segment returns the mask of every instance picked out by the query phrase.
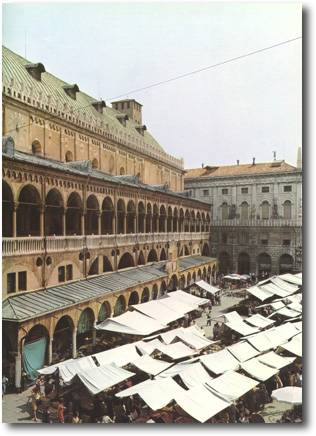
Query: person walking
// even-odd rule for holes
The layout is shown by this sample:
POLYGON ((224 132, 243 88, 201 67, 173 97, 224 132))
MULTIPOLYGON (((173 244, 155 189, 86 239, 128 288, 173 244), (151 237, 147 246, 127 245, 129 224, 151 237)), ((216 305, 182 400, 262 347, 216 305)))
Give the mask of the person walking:
POLYGON ((9 381, 5 374, 3 374, 2 381, 2 398, 3 398, 7 391, 7 386, 9 381))
POLYGON ((65 410, 63 401, 62 399, 58 401, 58 406, 57 410, 58 422, 60 423, 64 423, 64 410, 65 410))

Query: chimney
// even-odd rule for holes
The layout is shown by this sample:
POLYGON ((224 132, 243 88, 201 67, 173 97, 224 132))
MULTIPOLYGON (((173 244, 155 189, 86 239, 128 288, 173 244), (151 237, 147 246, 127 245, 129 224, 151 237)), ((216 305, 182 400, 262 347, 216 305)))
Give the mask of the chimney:
POLYGON ((239 165, 239 160, 237 160, 237 165, 239 165))
POLYGON ((133 120, 135 123, 141 126, 142 124, 142 105, 135 100, 133 99, 128 99, 124 100, 121 100, 113 102, 112 103, 112 107, 116 110, 124 114, 128 115, 129 119, 133 120))
POLYGON ((255 157, 253 157, 253 161, 252 165, 255 165, 255 157))
POLYGON ((45 72, 46 71, 44 65, 41 63, 37 63, 35 64, 29 64, 25 65, 25 67, 29 74, 34 78, 39 81, 41 81, 41 74, 45 72))

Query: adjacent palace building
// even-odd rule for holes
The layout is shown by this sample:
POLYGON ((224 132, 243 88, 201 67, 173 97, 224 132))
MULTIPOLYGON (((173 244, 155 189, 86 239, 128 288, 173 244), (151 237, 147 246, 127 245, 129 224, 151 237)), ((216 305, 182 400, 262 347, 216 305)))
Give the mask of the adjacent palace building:
POLYGON ((218 258, 220 273, 236 272, 242 274, 255 273, 261 275, 262 273, 277 274, 302 270, 302 173, 301 152, 299 148, 298 153, 297 167, 290 165, 283 161, 274 160, 267 163, 256 163, 255 159, 249 164, 240 164, 225 166, 205 166, 187 171, 185 177, 185 188, 191 198, 208 201, 211 207, 211 242, 212 254, 218 258))
POLYGON ((42 63, 32 63, 3 47, 3 227, 2 253, 3 257, 3 371, 15 380, 16 387, 20 387, 25 347, 33 343, 42 344, 42 349, 37 351, 40 360, 41 352, 45 365, 54 362, 64 347, 70 347, 72 357, 76 357, 78 348, 88 338, 95 342, 95 325, 108 317, 121 314, 132 304, 158 298, 167 291, 185 287, 202 277, 209 281, 215 273, 216 259, 210 257, 210 208, 207 196, 200 200, 189 198, 183 193, 184 185, 183 161, 167 154, 150 134, 142 121, 142 106, 134 100, 116 101, 110 107, 82 92, 77 84, 69 84, 48 73, 42 63))

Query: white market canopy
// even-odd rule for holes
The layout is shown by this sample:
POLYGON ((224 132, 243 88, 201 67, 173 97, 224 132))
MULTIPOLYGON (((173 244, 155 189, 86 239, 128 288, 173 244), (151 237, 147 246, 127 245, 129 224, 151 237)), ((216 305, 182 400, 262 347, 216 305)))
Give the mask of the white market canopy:
POLYGON ((178 374, 181 379, 183 382, 189 389, 201 384, 207 382, 211 381, 214 378, 209 375, 200 362, 197 362, 190 365, 189 365, 182 371, 178 374))
POLYGON ((283 324, 282 324, 274 328, 274 330, 276 333, 287 341, 294 336, 296 336, 298 332, 298 328, 294 325, 297 323, 292 323, 288 322, 283 324))
POLYGON ((207 382, 206 386, 224 396, 224 397, 233 401, 238 399, 259 384, 258 381, 238 373, 234 371, 228 371, 216 378, 214 378, 211 382, 207 382))
POLYGON ((190 356, 196 353, 196 351, 186 345, 182 342, 178 342, 166 345, 157 339, 153 339, 155 340, 147 342, 143 341, 136 344, 137 348, 144 354, 151 354, 157 351, 165 355, 174 360, 176 360, 185 357, 190 356))
POLYGON ((297 291, 299 288, 299 286, 288 282, 281 279, 280 276, 278 276, 271 279, 271 282, 276 285, 283 290, 284 290, 290 295, 297 291))
POLYGON ((248 325, 248 324, 243 321, 241 322, 229 322, 225 323, 226 326, 240 334, 240 335, 245 336, 251 335, 259 331, 258 328, 253 327, 248 325))
POLYGON ((287 387, 280 388, 276 390, 272 391, 271 397, 276 400, 282 402, 283 402, 294 405, 298 405, 302 404, 302 389, 301 387, 291 386, 285 386, 287 387))
POLYGON ((276 295, 283 298, 289 295, 289 292, 288 292, 283 289, 282 289, 273 283, 267 283, 263 285, 262 284, 260 288, 265 291, 271 293, 271 295, 276 295))
POLYGON ((291 364, 295 359, 295 357, 289 357, 281 356, 274 352, 275 351, 271 351, 269 352, 261 355, 256 358, 262 363, 273 368, 280 369, 291 364))
POLYGON ((147 373, 148 374, 152 375, 156 375, 164 371, 172 365, 174 364, 172 363, 171 363, 156 359, 154 359, 148 355, 143 355, 145 356, 140 356, 136 359, 131 362, 132 366, 133 365, 142 371, 147 373))
MULTIPOLYGON (((169 298, 164 298, 166 299, 147 301, 149 302, 133 305, 133 308, 137 311, 164 324, 168 324, 183 317, 187 312, 182 310, 181 308, 176 309, 174 304, 169 306, 169 301, 175 303, 175 301, 169 298), (163 301, 164 300, 167 302, 163 303, 163 301)), ((189 306, 188 311, 193 310, 189 306)))
POLYGON ((274 295, 273 293, 258 286, 252 286, 254 287, 247 288, 246 291, 251 294, 257 298, 261 301, 265 301, 266 300, 274 295))
POLYGON ((137 352, 136 347, 135 347, 137 343, 130 343, 132 344, 127 344, 95 354, 94 356, 97 360, 101 366, 113 363, 118 366, 124 366, 129 363, 140 357, 140 356, 137 352))
POLYGON ((241 366, 243 370, 247 372, 250 376, 260 381, 265 381, 274 376, 274 375, 278 373, 278 369, 268 366, 263 363, 257 358, 252 359, 242 363, 241 366))
POLYGON ((108 318, 96 326, 96 329, 101 330, 105 330, 120 333, 124 333, 128 334, 144 336, 165 329, 167 326, 155 320, 136 311, 128 311, 120 315, 113 318, 108 318))
POLYGON ((288 273, 282 275, 280 275, 279 278, 290 283, 297 285, 302 286, 302 275, 300 274, 295 275, 288 273))
POLYGON ((227 322, 236 323, 243 322, 243 318, 241 317, 237 311, 232 311, 234 312, 231 312, 223 314, 224 317, 227 322))
POLYGON ((274 321, 270 319, 268 319, 263 316, 259 314, 255 314, 250 317, 248 317, 245 321, 253 326, 254 326, 260 329, 268 327, 275 323, 274 322, 274 321))
MULTIPOLYGON (((200 328, 195 325, 186 328, 180 327, 163 333, 159 334, 164 343, 169 344, 176 338, 179 333, 183 333, 184 335, 191 334, 200 338, 205 339, 204 332, 200 328)), ((214 341, 209 341, 212 342, 214 341)))
POLYGON ((230 406, 231 403, 222 399, 215 395, 202 385, 198 385, 188 390, 180 393, 175 396, 175 400, 180 407, 187 413, 199 422, 203 423, 211 418, 223 410, 230 406))
POLYGON ((287 343, 282 345, 282 348, 286 350, 299 357, 302 357, 302 334, 298 334, 298 335, 294 337, 287 343))
POLYGON ((205 355, 200 356, 200 360, 206 367, 208 369, 213 373, 217 375, 226 372, 226 371, 238 369, 240 365, 240 363, 228 350, 224 349, 223 350, 205 355))
POLYGON ((160 378, 164 378, 173 377, 180 374, 188 368, 195 364, 200 359, 197 357, 195 358, 189 359, 182 362, 177 363, 155 377, 156 379, 160 378))
POLYGON ((227 347, 227 350, 236 358, 241 362, 243 362, 256 356, 260 353, 260 352, 253 347, 247 342, 246 341, 242 341, 227 347))
MULTIPOLYGON (((91 369, 97 368, 95 363, 91 356, 87 356, 79 359, 72 359, 64 362, 58 365, 59 374, 65 383, 70 383, 75 376, 80 372, 91 369)), ((39 370, 38 372, 42 373, 43 370, 39 370)), ((46 370, 49 368, 43 368, 46 370)), ((53 367, 54 369, 54 364, 53 367)))
POLYGON ((169 293, 168 292, 168 297, 192 306, 192 307, 199 308, 199 307, 209 303, 209 299, 203 298, 201 298, 185 292, 181 290, 176 290, 178 291, 173 291, 169 293))
POLYGON ((284 307, 280 309, 269 315, 269 318, 273 317, 276 315, 281 315, 288 318, 293 318, 298 316, 302 313, 298 311, 291 309, 287 307, 284 307))
POLYGON ((37 372, 43 375, 48 375, 52 374, 62 365, 75 361, 75 359, 68 359, 68 360, 52 365, 41 368, 43 369, 38 369, 37 372))
POLYGON ((220 289, 213 286, 212 286, 203 280, 201 280, 195 283, 195 285, 196 285, 208 293, 215 295, 216 293, 220 292, 220 289))
POLYGON ((245 340, 246 340, 254 347, 260 352, 267 351, 276 347, 286 342, 286 339, 282 336, 278 335, 276 331, 274 329, 270 329, 270 330, 260 332, 254 335, 246 337, 245 340))
POLYGON ((275 299, 275 301, 257 306, 257 308, 261 308, 265 307, 270 306, 274 309, 276 310, 281 308, 285 306, 285 304, 280 300, 276 301, 275 299))
POLYGON ((82 371, 77 374, 81 381, 93 395, 95 395, 135 375, 133 372, 127 371, 112 364, 99 367, 95 367, 87 370, 82 371))

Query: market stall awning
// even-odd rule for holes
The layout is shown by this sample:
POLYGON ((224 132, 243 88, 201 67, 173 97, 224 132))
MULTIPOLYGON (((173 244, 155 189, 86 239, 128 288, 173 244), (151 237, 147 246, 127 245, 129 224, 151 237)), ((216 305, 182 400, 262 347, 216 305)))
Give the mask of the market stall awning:
POLYGON ((261 355, 256 358, 262 363, 273 368, 280 369, 286 366, 292 364, 295 359, 295 357, 289 357, 281 356, 274 352, 275 351, 271 351, 269 352, 261 355))
POLYGON ((171 363, 156 359, 154 359, 148 355, 143 355, 132 361, 131 364, 139 369, 144 372, 151 375, 156 375, 164 371, 172 365, 174 364, 172 363, 171 363))
POLYGON ((260 332, 254 335, 246 337, 245 340, 246 340, 254 347, 261 352, 270 350, 286 342, 285 338, 277 334, 277 331, 271 329, 266 331, 260 332))
POLYGON ((256 356, 260 353, 246 341, 242 341, 227 347, 227 350, 236 358, 241 362, 243 362, 256 356))
POLYGON ((217 352, 204 355, 200 356, 200 360, 212 373, 217 374, 221 374, 229 370, 234 370, 239 368, 240 363, 228 350, 224 349, 217 352))
POLYGON ((270 315, 269 314, 269 318, 273 317, 277 315, 281 315, 287 318, 293 318, 298 316, 302 313, 298 311, 291 309, 287 307, 282 307, 284 308, 279 309, 270 315))
POLYGON ((135 375, 133 372, 127 371, 112 364, 93 368, 86 370, 82 371, 77 374, 81 381, 93 395, 95 395, 135 375))
POLYGON ((156 379, 161 378, 173 377, 179 374, 197 362, 198 362, 199 358, 200 357, 195 357, 175 364, 163 372, 156 376, 156 379))
POLYGON ((204 332, 200 328, 195 325, 193 325, 186 328, 181 327, 159 334, 159 336, 163 341, 163 342, 167 344, 171 343, 178 334, 178 333, 182 332, 186 335, 187 333, 194 334, 194 335, 200 337, 198 338, 206 339, 204 335, 204 332))
POLYGON ((68 360, 52 365, 41 368, 43 369, 38 369, 37 372, 43 375, 48 375, 52 374, 62 365, 75 361, 75 359, 68 359, 68 360))
POLYGON ((283 298, 289 295, 289 292, 281 288, 275 284, 270 282, 260 286, 261 289, 263 290, 271 293, 271 295, 276 295, 283 298))
POLYGON ((206 386, 222 395, 226 398, 233 401, 238 399, 259 384, 258 381, 238 373, 234 371, 229 371, 216 378, 211 381, 206 383, 206 386))
POLYGON ((245 321, 250 324, 258 328, 265 328, 271 326, 275 321, 268 319, 263 316, 259 314, 255 314, 250 317, 246 318, 245 321))
POLYGON ((298 330, 296 326, 295 325, 296 323, 287 322, 285 323, 280 325, 274 328, 274 330, 277 334, 283 338, 284 338, 285 342, 294 336, 296 336, 298 332, 298 330))
POLYGON ((275 294, 265 289, 261 288, 263 287, 256 286, 252 286, 254 287, 247 288, 246 291, 260 300, 260 301, 264 301, 273 296, 275 294))
POLYGON ((183 392, 176 395, 175 400, 180 407, 187 413, 199 422, 203 423, 211 418, 223 410, 230 406, 231 403, 220 398, 211 392, 206 388, 202 385, 200 385, 183 392))
POLYGON ((69 383, 78 373, 92 369, 92 370, 97 368, 96 364, 90 355, 79 359, 74 359, 74 360, 59 366, 58 368, 60 377, 62 378, 65 383, 69 383))
POLYGON ((302 357, 302 334, 298 334, 298 335, 292 338, 288 343, 284 344, 281 345, 282 348, 299 357, 302 357))
POLYGON ((295 284, 289 283, 289 282, 284 280, 279 276, 278 276, 271 279, 271 282, 276 285, 283 290, 284 290, 290 295, 297 291, 299 288, 299 286, 295 284))
POLYGON ((127 344, 95 354, 94 356, 97 360, 101 366, 112 363, 120 367, 124 366, 129 363, 141 356, 137 352, 136 347, 135 347, 137 343, 133 343, 131 344, 127 344))
POLYGON ((200 362, 196 362, 188 366, 182 371, 179 374, 179 376, 183 382, 189 389, 202 384, 203 383, 211 381, 213 379, 204 368, 200 362))
POLYGON ((298 275, 289 274, 291 273, 287 273, 285 274, 279 275, 279 278, 287 282, 300 286, 302 286, 302 276, 297 274, 298 275))
POLYGON ((213 286, 203 280, 201 280, 197 282, 194 284, 208 293, 214 295, 219 292, 220 292, 220 289, 213 286))
POLYGON ((226 321, 232 323, 238 323, 243 322, 243 318, 241 317, 237 311, 233 311, 228 313, 223 314, 223 317, 224 315, 226 321))
POLYGON ((260 381, 265 381, 267 380, 273 376, 278 373, 278 369, 268 366, 261 362, 259 361, 260 360, 256 357, 252 359, 242 363, 241 366, 243 370, 247 372, 250 376, 260 381))
POLYGON ((178 291, 173 291, 168 293, 168 297, 179 301, 192 306, 193 307, 197 308, 206 304, 209 304, 209 299, 203 298, 198 297, 188 293, 181 290, 176 290, 178 291))
POLYGON ((176 311, 173 305, 168 306, 168 302, 162 303, 163 300, 167 300, 171 302, 175 303, 175 301, 169 298, 164 298, 166 299, 147 301, 149 302, 133 305, 133 308, 137 311, 164 324, 168 324, 183 317, 186 312, 183 312, 180 307, 176 311))
POLYGON ((196 350, 201 350, 204 348, 208 347, 214 343, 216 341, 212 341, 204 337, 202 337, 192 332, 188 332, 183 329, 184 331, 182 331, 178 332, 176 336, 173 340, 173 342, 177 340, 178 339, 184 343, 185 344, 196 350))
POLYGON ((128 334, 144 336, 165 329, 167 326, 151 318, 136 311, 128 311, 120 315, 113 318, 108 318, 96 326, 96 329, 128 334))
POLYGON ((226 326, 243 336, 247 336, 255 333, 259 331, 258 328, 252 327, 242 321, 243 322, 229 322, 225 323, 226 326))

